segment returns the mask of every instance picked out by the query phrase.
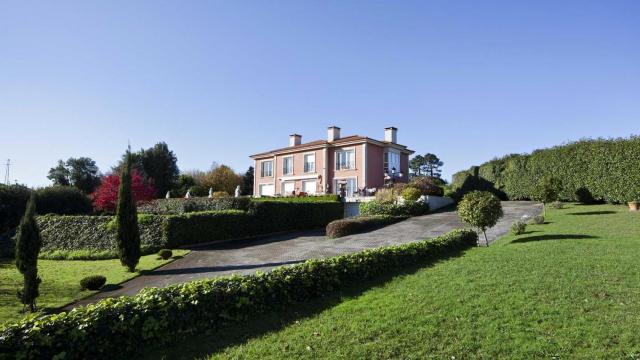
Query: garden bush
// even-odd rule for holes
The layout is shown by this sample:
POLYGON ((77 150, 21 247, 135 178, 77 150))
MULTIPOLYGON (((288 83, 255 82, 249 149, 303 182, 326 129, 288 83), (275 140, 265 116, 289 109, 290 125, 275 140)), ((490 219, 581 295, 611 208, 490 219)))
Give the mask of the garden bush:
POLYGON ((105 277, 101 275, 94 275, 92 276, 88 276, 83 278, 80 282, 81 290, 91 290, 93 291, 98 290, 103 287, 106 282, 106 277, 105 277))
POLYGON ((170 259, 173 255, 173 254, 172 250, 168 249, 162 249, 158 252, 158 256, 164 260, 166 260, 170 259))
POLYGON ((429 263, 469 248, 477 243, 477 233, 467 230, 457 230, 432 239, 395 246, 384 247, 330 258, 309 260, 304 263, 277 268, 270 272, 246 276, 235 276, 204 280, 161 288, 147 288, 134 297, 107 298, 87 307, 79 307, 71 312, 24 319, 18 322, 6 324, 0 328, 0 358, 4 355, 19 358, 55 358, 78 359, 131 358, 140 353, 146 344, 168 343, 185 336, 218 329, 228 324, 253 319, 257 314, 288 308, 292 305, 334 292, 351 284, 378 277, 408 266, 429 263))
POLYGON ((531 221, 534 224, 538 224, 538 225, 546 223, 545 222, 545 217, 542 215, 537 215, 533 217, 531 221))
POLYGON ((421 196, 422 194, 420 190, 415 187, 409 186, 407 186, 402 192, 402 196, 405 201, 409 201, 414 202, 418 200, 421 196))
POLYGON ((411 182, 410 186, 417 188, 421 193, 422 195, 429 196, 444 196, 444 190, 442 187, 435 183, 433 179, 426 177, 417 178, 411 182))
POLYGON ((326 228, 326 235, 331 238, 337 238, 376 229, 394 223, 407 219, 407 216, 368 215, 370 216, 359 216, 336 220, 328 224, 326 228))
POLYGON ((501 193, 510 200, 528 200, 534 197, 536 185, 539 179, 545 176, 554 176, 562 181, 562 190, 559 195, 560 200, 588 203, 603 201, 614 203, 623 203, 640 197, 640 172, 634 170, 640 161, 640 137, 611 139, 595 139, 583 140, 547 149, 537 150, 527 155, 509 155, 503 158, 490 161, 477 168, 477 183, 472 186, 468 184, 467 189, 462 189, 465 179, 474 177, 474 168, 454 174, 454 183, 459 191, 466 192, 473 190, 483 190, 477 186, 490 186, 493 191, 501 193))
POLYGON ((514 235, 519 235, 523 234, 526 230, 527 224, 525 221, 519 220, 514 222, 511 226, 511 233, 514 235))

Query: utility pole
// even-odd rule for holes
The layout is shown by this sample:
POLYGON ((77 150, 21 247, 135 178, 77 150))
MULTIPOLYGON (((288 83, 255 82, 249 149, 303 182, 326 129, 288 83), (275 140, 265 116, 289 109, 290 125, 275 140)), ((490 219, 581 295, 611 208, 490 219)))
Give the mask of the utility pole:
POLYGON ((10 168, 11 162, 10 164, 10 159, 7 159, 7 161, 5 165, 6 166, 5 179, 5 183, 6 185, 10 185, 10 168))

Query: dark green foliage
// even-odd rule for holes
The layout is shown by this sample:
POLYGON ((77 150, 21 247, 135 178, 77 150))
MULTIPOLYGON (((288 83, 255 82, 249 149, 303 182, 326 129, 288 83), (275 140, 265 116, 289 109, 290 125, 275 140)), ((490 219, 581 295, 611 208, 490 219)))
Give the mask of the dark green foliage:
POLYGON ((168 249, 162 249, 158 252, 158 256, 163 259, 166 260, 172 257, 173 255, 173 254, 172 250, 168 249))
POLYGON ((253 195, 254 177, 254 167, 252 166, 251 165, 242 177, 242 183, 241 185, 242 195, 253 195))
POLYGON ((398 216, 416 216, 423 215, 429 212, 428 204, 421 202, 407 202, 404 204, 384 203, 377 200, 367 202, 362 202, 359 206, 361 215, 375 215, 398 216))
MULTIPOLYGON (((539 179, 545 176, 554 176, 562 181, 562 190, 559 194, 559 200, 570 201, 625 203, 640 197, 640 172, 636 171, 640 158, 640 136, 629 138, 584 140, 547 149, 535 151, 528 155, 512 155, 491 161, 480 166, 479 177, 488 183, 497 191, 502 191, 509 200, 528 200, 534 197, 536 185, 539 179)), ((471 171, 464 171, 455 175, 454 180, 468 176, 471 171)))
POLYGON ((428 153, 423 156, 421 155, 417 155, 410 160, 409 167, 411 171, 413 176, 418 177, 423 176, 427 176, 431 178, 439 178, 441 175, 441 168, 444 164, 436 155, 431 153, 428 153))
POLYGON ((330 258, 310 260, 300 264, 277 268, 270 272, 255 275, 219 278, 160 288, 147 288, 136 296, 105 299, 90 307, 78 308, 72 312, 23 320, 0 329, 0 358, 4 354, 20 358, 51 358, 63 353, 67 359, 100 359, 113 357, 134 358, 147 344, 168 342, 195 333, 220 329, 224 324, 253 319, 257 314, 286 309, 292 305, 335 292, 351 284, 378 277, 408 266, 429 263, 471 247, 477 242, 477 236, 473 231, 458 230, 432 239, 396 246, 384 247, 330 258))
POLYGON ((114 172, 122 172, 127 161, 129 155, 134 166, 143 176, 147 180, 152 180, 156 191, 156 196, 160 198, 165 196, 166 192, 175 188, 178 181, 179 173, 179 169, 177 165, 177 159, 173 151, 169 150, 168 145, 164 142, 160 142, 148 149, 142 149, 138 152, 123 156, 122 160, 114 170, 114 172))
POLYGON ((181 198, 161 199, 157 199, 147 203, 141 204, 138 209, 138 213, 157 214, 181 214, 191 212, 213 211, 226 210, 248 210, 251 199, 248 197, 224 197, 215 199, 203 198, 191 198, 187 199, 181 198))
POLYGON ((337 238, 372 230, 391 224, 407 219, 407 216, 370 215, 368 216, 360 216, 336 220, 328 224, 326 228, 326 235, 331 238, 337 238))
POLYGON ((101 275, 91 275, 93 276, 88 276, 81 279, 80 284, 82 290, 91 290, 93 291, 98 290, 103 287, 106 282, 107 278, 101 275))
POLYGON ((31 194, 31 190, 25 186, 19 185, 11 185, 9 186, 0 184, 0 236, 18 225, 25 212, 27 202, 31 194))
POLYGON ((171 192, 171 195, 175 196, 184 197, 189 190, 196 185, 196 181, 193 175, 187 174, 180 174, 177 181, 174 191, 171 192))
POLYGON ((489 192, 473 191, 466 194, 462 199, 458 205, 458 214, 464 222, 479 229, 484 234, 486 246, 489 246, 486 234, 486 230, 496 225, 499 219, 503 217, 503 212, 500 200, 496 196, 489 192))
POLYGON ((70 158, 65 162, 59 159, 57 166, 49 170, 49 175, 47 176, 53 183, 53 185, 66 186, 72 186, 87 194, 92 193, 100 183, 100 173, 95 161, 87 157, 82 157, 78 158, 70 158))
POLYGON ((223 240, 238 239, 254 236, 261 233, 256 231, 257 225, 252 217, 245 212, 234 210, 225 210, 227 211, 203 212, 191 213, 175 216, 166 216, 166 220, 164 234, 166 241, 166 246, 171 248, 192 244, 199 244, 223 240))
POLYGON ((127 267, 130 272, 134 271, 141 255, 141 245, 136 204, 132 191, 132 180, 131 176, 132 164, 132 158, 129 150, 126 155, 126 160, 121 177, 116 215, 118 248, 122 265, 127 267))
POLYGON ((24 277, 24 285, 22 290, 18 292, 18 297, 24 305, 29 307, 30 311, 34 312, 36 309, 36 299, 40 293, 38 291, 40 280, 38 276, 37 261, 38 255, 40 251, 42 242, 40 236, 39 228, 35 219, 36 209, 36 195, 32 193, 26 207, 25 213, 18 228, 15 247, 15 251, 16 266, 18 270, 24 277))
POLYGON ((323 228, 331 221, 342 218, 344 214, 343 204, 340 202, 327 202, 329 201, 312 202, 292 201, 294 202, 274 201, 257 201, 251 203, 249 209, 249 214, 255 217, 256 233, 260 234, 285 231, 323 228))
POLYGON ((71 215, 89 214, 93 212, 93 207, 90 198, 85 194, 74 187, 55 186, 43 188, 37 190, 37 210, 38 214, 48 214, 71 215))

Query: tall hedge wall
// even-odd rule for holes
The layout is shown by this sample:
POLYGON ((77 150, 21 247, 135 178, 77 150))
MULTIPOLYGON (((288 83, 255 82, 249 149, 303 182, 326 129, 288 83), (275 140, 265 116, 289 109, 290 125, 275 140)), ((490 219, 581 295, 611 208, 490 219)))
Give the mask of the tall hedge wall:
POLYGON ((623 203, 634 200, 640 200, 640 172, 638 168, 640 161, 640 136, 631 138, 583 140, 547 149, 537 150, 530 154, 522 155, 511 155, 485 163, 477 167, 477 176, 474 176, 474 168, 455 174, 453 185, 461 192, 489 186, 491 190, 510 200, 523 200, 531 198, 535 184, 542 176, 549 175, 559 178, 563 184, 563 189, 560 195, 561 199, 568 201, 583 201, 589 198, 614 203, 623 203))
POLYGON ((400 268, 436 260, 473 246, 477 243, 477 234, 470 230, 457 230, 432 239, 396 246, 384 247, 330 258, 309 260, 304 263, 277 268, 270 272, 247 276, 237 276, 198 281, 161 288, 150 288, 133 297, 107 298, 93 305, 78 308, 66 313, 30 318, 0 327, 0 356, 41 359, 59 358, 72 359, 99 359, 134 358, 143 351, 148 344, 156 345, 170 342, 190 334, 219 329, 229 323, 250 320, 258 314, 286 308, 294 304, 328 294, 349 285, 380 276, 400 268))

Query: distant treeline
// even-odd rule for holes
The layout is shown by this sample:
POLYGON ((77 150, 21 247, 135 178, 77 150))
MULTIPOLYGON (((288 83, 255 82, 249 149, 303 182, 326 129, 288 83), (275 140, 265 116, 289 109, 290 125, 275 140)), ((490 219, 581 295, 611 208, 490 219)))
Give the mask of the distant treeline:
POLYGON ((560 196, 562 200, 566 201, 623 203, 640 199, 640 137, 635 136, 628 138, 606 139, 587 139, 547 149, 537 150, 530 154, 513 154, 502 157, 454 174, 452 185, 458 195, 477 189, 492 191, 503 199, 514 200, 526 200, 531 199, 535 183, 545 175, 556 177, 562 181, 563 186, 560 196))

